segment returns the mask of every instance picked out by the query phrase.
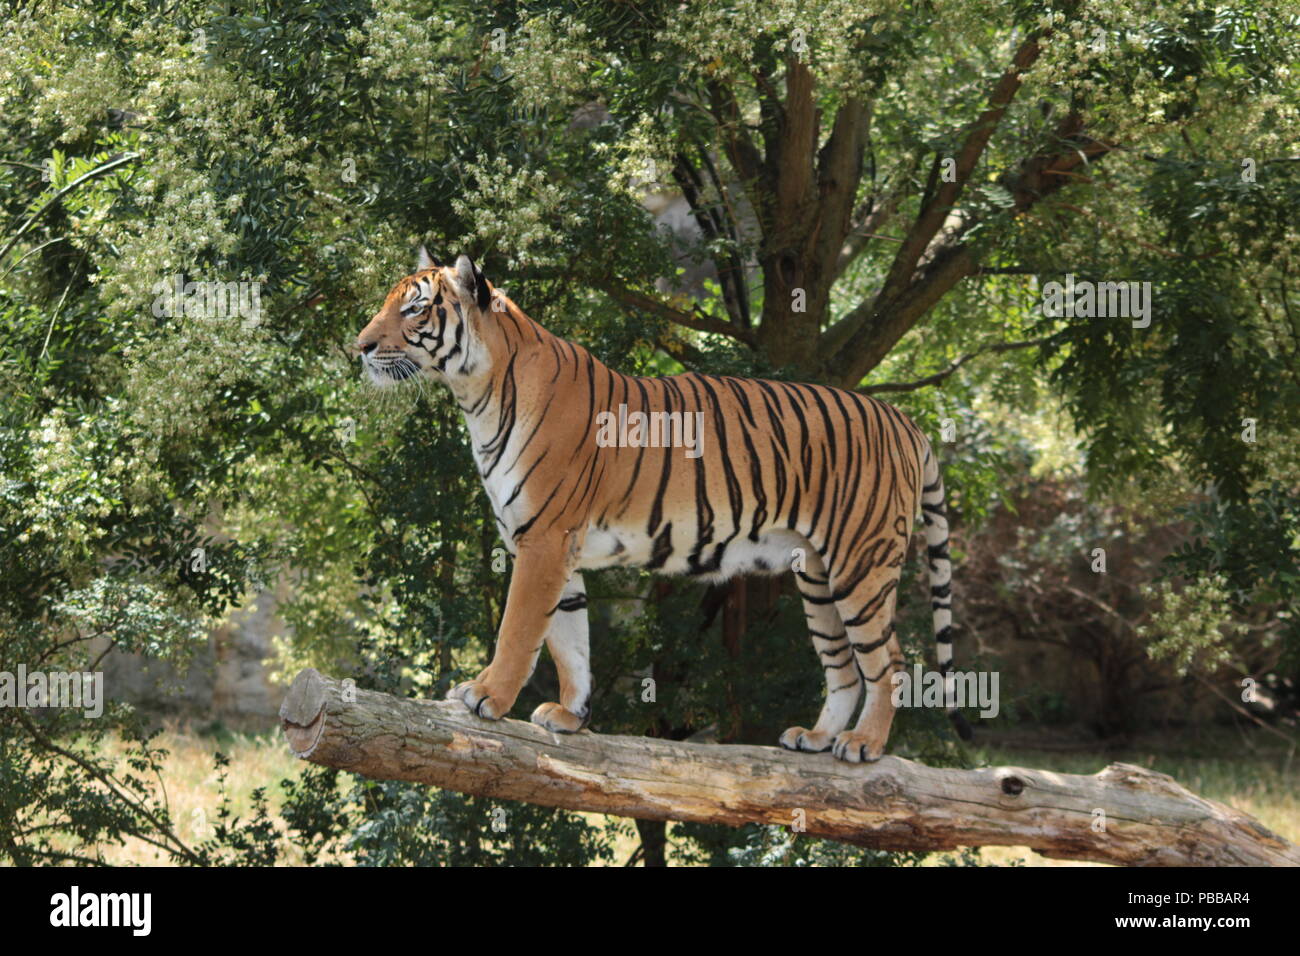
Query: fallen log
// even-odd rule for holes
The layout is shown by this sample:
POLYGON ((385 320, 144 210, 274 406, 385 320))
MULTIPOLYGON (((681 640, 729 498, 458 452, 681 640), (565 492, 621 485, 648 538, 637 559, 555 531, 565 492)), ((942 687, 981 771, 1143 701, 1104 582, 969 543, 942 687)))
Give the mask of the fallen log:
POLYGON ((460 702, 402 699, 357 688, 307 669, 297 675, 279 711, 290 749, 301 759, 374 778, 418 782, 473 795, 638 818, 736 825, 752 823, 788 826, 811 835, 884 850, 937 851, 984 845, 1027 846, 1048 857, 1129 865, 1300 865, 1300 848, 1233 808, 1196 796, 1165 775, 1132 765, 1113 764, 1091 777, 1007 766, 969 770, 930 767, 889 755, 870 765, 847 765, 826 754, 797 754, 773 747, 703 744, 589 733, 557 735, 531 723, 509 719, 493 722, 472 716, 460 702))

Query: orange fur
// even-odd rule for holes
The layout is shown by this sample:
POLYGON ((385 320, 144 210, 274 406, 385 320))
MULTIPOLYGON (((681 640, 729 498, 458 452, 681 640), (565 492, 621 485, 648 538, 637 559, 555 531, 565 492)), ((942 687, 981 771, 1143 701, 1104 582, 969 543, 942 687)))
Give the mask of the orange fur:
POLYGON ((476 461, 507 549, 516 557, 495 656, 481 675, 450 692, 482 717, 500 718, 510 710, 546 641, 558 666, 562 700, 539 707, 532 719, 556 731, 578 730, 588 717, 590 691, 581 570, 627 565, 718 580, 739 572, 795 572, 827 680, 827 699, 816 728, 790 728, 780 742, 791 749, 832 750, 844 760, 871 760, 883 753, 893 715, 888 678, 903 662, 892 624, 896 591, 916 512, 939 488, 938 508, 926 504, 927 520, 942 515, 942 488, 927 440, 904 414, 879 400, 823 386, 686 374, 661 378, 635 378, 612 371, 582 347, 550 334, 489 285, 471 261, 462 256, 454 267, 428 267, 399 282, 357 340, 367 367, 377 384, 421 374, 447 383, 465 413, 476 461), (626 413, 681 412, 677 437, 685 439, 686 415, 701 426, 698 448, 601 445, 621 405, 626 413), (863 687, 868 691, 860 720, 850 731, 846 725, 863 687))

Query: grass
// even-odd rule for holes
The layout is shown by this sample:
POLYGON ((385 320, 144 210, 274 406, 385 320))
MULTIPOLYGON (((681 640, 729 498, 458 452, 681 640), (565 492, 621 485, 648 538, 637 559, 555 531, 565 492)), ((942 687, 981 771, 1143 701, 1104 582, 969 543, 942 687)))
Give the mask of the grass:
MULTIPOLYGON (((1244 737, 1230 729, 1186 738, 1152 737, 1116 751, 1100 751, 1095 744, 1080 743, 1086 750, 1061 752, 1059 735, 1035 740, 994 738, 973 754, 978 765, 1017 765, 1068 773, 1091 774, 1116 761, 1136 764, 1168 774, 1197 794, 1232 806, 1257 818, 1267 827, 1294 842, 1300 842, 1300 759, 1288 761, 1287 747, 1274 737, 1256 733, 1244 737)), ((278 731, 242 735, 220 728, 199 728, 171 725, 162 734, 158 743, 169 751, 162 774, 166 797, 183 840, 197 844, 217 815, 218 779, 213 755, 219 751, 228 755, 227 786, 233 812, 246 820, 253 808, 253 789, 264 787, 273 816, 277 816, 284 797, 278 781, 299 776, 303 764, 289 754, 278 731)), ((1025 847, 985 847, 979 851, 980 860, 991 865, 1060 866, 1087 865, 1046 859, 1025 847)), ((105 849, 106 860, 117 865, 158 865, 167 863, 155 848, 135 839, 105 849)), ((622 864, 637 846, 634 836, 621 835, 616 840, 616 864, 622 864)), ((285 865, 302 864, 301 853, 286 839, 281 863, 285 865)), ((935 854, 933 862, 939 864, 944 857, 935 854)))
MULTIPOLYGON (((278 729, 253 734, 232 732, 219 726, 199 728, 170 723, 153 743, 168 751, 161 774, 166 801, 180 837, 186 844, 195 845, 209 835, 217 814, 220 796, 215 754, 221 751, 231 759, 226 771, 228 794, 233 815, 245 820, 252 815, 254 789, 264 787, 272 817, 277 818, 284 796, 278 781, 299 776, 303 764, 289 752, 278 729)), ((168 865, 158 849, 131 837, 123 845, 105 848, 105 859, 115 865, 168 865)), ((301 865, 301 853, 289 840, 283 841, 285 865, 301 865)), ((123 754, 126 749, 119 744, 108 751, 123 754)))
MULTIPOLYGON (((1243 733, 1228 727, 1175 736, 1151 735, 1114 750, 1066 751, 1047 749, 1047 740, 994 743, 978 750, 980 764, 989 766, 1016 765, 1074 774, 1094 774, 1115 761, 1139 765, 1170 776, 1197 795, 1228 805, 1258 819, 1262 824, 1292 842, 1300 843, 1300 760, 1279 738, 1253 730, 1243 733)), ((987 847, 980 850, 981 860, 1000 865, 1065 866, 1098 865, 1049 860, 1024 847, 987 847)))

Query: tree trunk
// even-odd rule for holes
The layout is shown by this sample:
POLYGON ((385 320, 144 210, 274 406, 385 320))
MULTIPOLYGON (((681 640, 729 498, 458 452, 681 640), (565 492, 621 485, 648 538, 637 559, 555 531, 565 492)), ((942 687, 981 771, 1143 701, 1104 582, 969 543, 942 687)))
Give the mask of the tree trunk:
POLYGON ((1118 763, 1090 777, 1007 767, 966 770, 932 768, 890 755, 871 765, 846 765, 826 755, 795 754, 769 747, 701 744, 594 734, 556 735, 522 720, 484 721, 468 713, 460 702, 400 699, 350 687, 307 668, 296 677, 281 709, 282 725, 294 754, 313 762, 375 778, 419 782, 481 796, 645 819, 790 826, 811 835, 886 850, 937 851, 984 845, 1028 846, 1049 857, 1135 865, 1300 865, 1300 849, 1237 810, 1195 796, 1166 775, 1118 763))
POLYGON ((644 867, 667 867, 666 851, 667 849, 666 822, 657 820, 636 819, 635 824, 641 843, 641 858, 644 867))

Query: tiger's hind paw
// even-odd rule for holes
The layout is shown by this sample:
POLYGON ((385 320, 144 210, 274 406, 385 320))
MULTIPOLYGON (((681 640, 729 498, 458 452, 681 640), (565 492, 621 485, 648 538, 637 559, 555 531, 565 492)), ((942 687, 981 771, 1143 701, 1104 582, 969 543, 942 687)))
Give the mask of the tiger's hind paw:
POLYGON ((584 727, 590 715, 589 705, 583 715, 574 714, 558 703, 550 702, 539 705, 530 716, 530 721, 556 733, 575 733, 584 727))
POLYGON ((825 732, 805 729, 796 725, 783 732, 779 739, 780 746, 789 750, 807 752, 823 752, 831 748, 832 744, 831 734, 825 732))
POLYGON ((833 755, 838 759, 852 763, 865 763, 877 761, 883 754, 885 741, 876 739, 872 734, 856 731, 845 731, 836 736, 832 749, 833 755))

